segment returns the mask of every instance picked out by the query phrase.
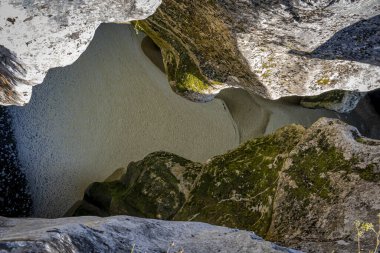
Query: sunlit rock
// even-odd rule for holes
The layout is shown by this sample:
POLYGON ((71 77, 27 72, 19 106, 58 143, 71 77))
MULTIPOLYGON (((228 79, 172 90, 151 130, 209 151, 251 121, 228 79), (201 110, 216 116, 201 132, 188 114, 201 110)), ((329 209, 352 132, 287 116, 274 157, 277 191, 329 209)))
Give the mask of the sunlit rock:
MULTIPOLYGON (((214 157, 204 164, 193 163, 170 153, 162 152, 152 153, 139 162, 131 163, 119 179, 111 182, 95 183, 87 189, 83 201, 72 209, 68 215, 109 215, 124 214, 173 220, 193 220, 254 231, 268 240, 279 242, 288 246, 300 248, 307 251, 312 248, 324 252, 332 250, 336 252, 350 252, 356 249, 354 220, 364 220, 377 224, 380 208, 380 162, 380 141, 365 138, 354 128, 338 120, 322 118, 307 129, 297 125, 292 125, 281 128, 273 134, 251 140, 226 154, 214 157), (337 241, 345 241, 345 245, 338 244, 337 241)), ((373 242, 368 238, 363 238, 363 248, 368 247, 373 242)))
POLYGON ((293 95, 306 96, 316 95, 334 89, 366 91, 380 87, 380 14, 380 4, 379 0, 359 1, 305 1, 286 0, 268 1, 220 0, 202 2, 198 1, 185 1, 165 0, 154 15, 143 21, 135 22, 136 28, 145 31, 162 49, 164 60, 172 86, 178 93, 191 98, 196 94, 209 94, 210 90, 217 89, 222 84, 241 87, 251 92, 272 99, 293 95))
POLYGON ((77 0, 69 1, 56 0, 52 1, 42 1, 0 0, 0 105, 7 105, 13 104, 20 105, 27 103, 30 99, 33 85, 41 83, 49 69, 68 65, 74 62, 88 46, 94 35, 96 28, 103 22, 115 22, 122 23, 145 18, 154 13, 162 0, 89 0, 81 1, 77 0))

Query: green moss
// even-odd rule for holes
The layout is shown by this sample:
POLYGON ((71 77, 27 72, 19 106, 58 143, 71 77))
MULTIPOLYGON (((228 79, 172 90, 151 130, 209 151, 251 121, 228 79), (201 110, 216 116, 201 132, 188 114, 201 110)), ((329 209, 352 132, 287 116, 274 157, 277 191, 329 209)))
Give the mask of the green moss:
POLYGON ((316 96, 310 96, 302 98, 301 102, 301 106, 302 105, 309 108, 331 108, 343 102, 343 100, 346 94, 346 91, 340 90, 333 90, 321 94, 316 96))
POLYGON ((185 1, 165 0, 160 6, 155 14, 144 20, 133 23, 135 27, 147 34, 161 49, 166 70, 171 87, 179 94, 196 93, 204 93, 205 90, 216 83, 224 83, 229 76, 236 76, 241 82, 252 83, 257 80, 250 70, 239 50, 224 17, 224 11, 223 6, 216 1, 185 1))
POLYGON ((376 172, 376 165, 374 164, 370 164, 363 169, 357 168, 354 172, 359 174, 360 178, 361 178, 364 180, 372 182, 380 182, 380 173, 378 172, 376 172))
POLYGON ((133 25, 146 34, 161 48, 165 67, 168 77, 173 89, 177 92, 181 93, 188 92, 188 91, 202 93, 202 91, 207 89, 214 82, 209 80, 201 74, 199 68, 196 64, 190 57, 188 54, 184 53, 186 50, 185 46, 180 43, 176 40, 171 39, 172 35, 170 31, 160 29, 156 30, 153 29, 148 21, 134 21, 133 25))
POLYGON ((276 190, 279 170, 282 166, 284 161, 280 154, 288 152, 297 142, 303 129, 295 126, 281 130, 275 134, 260 138, 255 139, 244 144, 237 149, 221 156, 216 157, 208 164, 204 168, 199 182, 192 193, 191 201, 186 204, 175 217, 175 219, 185 220, 192 219, 231 227, 235 227, 252 230, 264 237, 270 225, 274 195, 276 190), (192 216, 197 213, 196 217, 192 216))
POLYGON ((345 201, 341 199, 342 184, 347 183, 349 186, 351 180, 355 180, 352 175, 359 175, 361 179, 373 182, 379 182, 380 174, 375 171, 376 165, 369 165, 365 168, 360 168, 358 158, 345 159, 343 152, 333 144, 329 143, 328 138, 322 130, 319 130, 310 135, 307 140, 304 140, 302 146, 297 146, 297 151, 290 156, 291 163, 288 168, 282 171, 282 173, 286 179, 282 187, 284 191, 281 207, 277 208, 275 229, 268 232, 266 239, 271 240, 284 240, 285 236, 292 232, 288 231, 299 231, 301 226, 305 226, 301 230, 311 229, 315 229, 322 233, 326 232, 325 228, 316 227, 310 217, 317 215, 322 211, 320 207, 329 207, 334 206, 335 202, 345 201))
POLYGON ((167 152, 156 152, 149 155, 139 162, 134 162, 130 163, 125 174, 118 180, 111 182, 94 183, 90 185, 86 191, 84 198, 86 205, 82 204, 73 214, 94 214, 105 213, 109 215, 118 215, 120 214, 151 218, 171 219, 183 205, 185 201, 185 196, 186 188, 193 184, 197 177, 201 169, 201 165, 167 152), (180 168, 178 173, 182 174, 182 183, 171 171, 172 167, 180 168))
POLYGON ((271 72, 272 71, 269 70, 265 71, 262 75, 263 78, 268 78, 270 76, 271 72))
POLYGON ((183 92, 188 91, 202 93, 202 91, 208 89, 208 88, 211 84, 211 82, 202 79, 201 75, 197 75, 196 71, 192 71, 187 68, 184 70, 185 66, 181 66, 175 73, 173 79, 176 80, 176 86, 178 90, 183 92), (183 70, 185 71, 181 72, 183 70))
POLYGON ((380 142, 365 138, 357 136, 355 139, 358 143, 361 143, 365 145, 374 146, 379 146, 380 144, 380 142))
POLYGON ((328 85, 332 82, 331 81, 328 77, 324 77, 320 78, 318 81, 317 79, 317 84, 322 85, 328 85))
POLYGON ((286 172, 295 183, 296 187, 288 187, 289 196, 294 197, 305 206, 309 203, 306 200, 312 196, 317 196, 329 202, 333 201, 333 197, 335 194, 333 187, 332 187, 328 178, 328 173, 339 171, 346 171, 353 166, 353 161, 344 159, 342 152, 333 147, 330 146, 324 142, 324 138, 320 138, 318 148, 312 147, 305 150, 301 151, 296 155, 292 157, 292 165, 286 172))

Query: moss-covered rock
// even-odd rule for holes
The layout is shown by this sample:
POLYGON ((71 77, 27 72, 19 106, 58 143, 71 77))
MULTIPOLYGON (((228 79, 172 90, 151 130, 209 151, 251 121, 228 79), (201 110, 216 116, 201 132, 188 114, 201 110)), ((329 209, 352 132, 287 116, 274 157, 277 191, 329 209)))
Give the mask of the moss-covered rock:
MULTIPOLYGON (((102 210, 110 214, 127 214, 153 218, 200 221, 254 231, 267 239, 307 250, 317 248, 316 252, 324 252, 328 250, 347 252, 355 248, 354 219, 377 222, 376 214, 380 212, 380 186, 380 141, 366 139, 354 128, 340 121, 322 118, 307 129, 297 125, 292 125, 281 128, 273 134, 248 141, 238 148, 227 153, 213 158, 203 165, 186 160, 170 153, 160 152, 151 154, 139 162, 131 163, 118 181, 91 184, 83 200, 99 208, 89 207, 86 212, 102 210)), ((370 241, 363 237, 363 245, 369 245, 370 241)), ((84 214, 83 205, 78 210, 79 214, 84 214)))
POLYGON ((256 79, 254 75, 249 69, 238 48, 232 33, 227 24, 221 17, 226 16, 225 11, 215 0, 197 1, 186 1, 164 0, 154 15, 144 20, 134 22, 135 28, 144 31, 161 49, 166 70, 172 88, 178 93, 186 96, 190 98, 195 98, 194 94, 206 94, 210 92, 214 89, 218 89, 218 84, 225 82, 233 76, 240 82, 249 83, 254 84, 256 79))
POLYGON ((215 157, 208 163, 204 167, 200 178, 191 195, 191 198, 175 217, 175 219, 184 220, 192 219, 232 227, 237 227, 255 231, 260 235, 264 235, 268 229, 271 221, 273 202, 278 182, 279 172, 283 165, 285 155, 295 146, 305 129, 300 126, 290 126, 279 130, 274 134, 247 142, 238 148, 224 155, 215 157))
POLYGON ((363 93, 353 91, 333 90, 334 91, 329 91, 316 96, 304 97, 301 101, 301 105, 308 108, 323 108, 336 111, 338 112, 345 113, 352 111, 356 106, 359 102, 363 95, 363 93))
POLYGON ((371 0, 365 6, 355 1, 342 3, 338 1, 331 2, 319 0, 311 1, 268 1, 222 0, 187 1, 163 0, 157 11, 145 20, 135 22, 135 27, 144 31, 161 48, 167 73, 172 87, 176 92, 191 99, 200 98, 211 98, 210 93, 219 89, 217 84, 224 83, 222 87, 229 86, 239 87, 256 94, 272 99, 288 96, 314 96, 330 90, 353 90, 368 91, 379 87, 379 67, 377 53, 374 49, 379 43, 379 31, 378 1, 371 0))
MULTIPOLYGON (((281 170, 275 203, 273 207, 272 223, 266 235, 266 239, 280 241, 289 245, 297 245, 306 250, 313 245, 318 245, 316 252, 326 252, 334 249, 338 252, 350 252, 354 250, 356 232, 353 225, 355 220, 370 221, 377 225, 377 215, 380 211, 380 194, 380 142, 361 137, 356 129, 336 120, 321 119, 308 129, 300 141, 289 154, 281 170), (341 245, 337 245, 336 241, 340 241, 341 245), (359 138, 363 142, 357 142, 359 138)), ((374 243, 362 238, 366 247, 374 243)))
POLYGON ((125 214, 142 217, 166 219, 171 219, 183 205, 187 199, 194 182, 200 170, 201 165, 187 160, 170 153, 164 152, 157 152, 149 155, 139 162, 134 162, 130 163, 125 173, 117 180, 110 182, 96 182, 90 185, 86 191, 82 202, 66 215, 77 216, 93 212, 95 205, 99 210, 92 214, 103 216, 104 213, 111 215, 125 214))

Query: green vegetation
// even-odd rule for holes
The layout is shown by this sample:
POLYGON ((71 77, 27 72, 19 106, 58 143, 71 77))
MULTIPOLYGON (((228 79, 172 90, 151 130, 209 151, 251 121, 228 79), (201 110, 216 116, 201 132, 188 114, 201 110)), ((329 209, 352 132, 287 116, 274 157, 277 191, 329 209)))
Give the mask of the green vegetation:
POLYGON ((379 249, 380 245, 380 213, 376 216, 378 216, 378 229, 375 229, 374 225, 371 223, 364 222, 356 220, 355 223, 357 244, 357 252, 360 253, 362 252, 361 238, 367 233, 372 233, 372 236, 373 234, 375 238, 374 242, 375 240, 374 247, 373 245, 374 250, 370 250, 369 253, 377 253, 379 249))
MULTIPOLYGON (((378 164, 369 164, 363 169, 360 153, 346 159, 343 150, 331 139, 329 129, 319 128, 309 131, 301 126, 291 125, 278 130, 273 134, 251 140, 227 153, 213 158, 205 164, 194 163, 170 153, 162 152, 152 153, 139 162, 130 164, 125 175, 115 182, 94 184, 85 192, 91 196, 84 199, 112 214, 127 214, 144 217, 174 220, 191 220, 255 231, 259 235, 267 239, 284 242, 284 238, 295 233, 302 239, 312 229, 312 236, 324 238, 337 227, 340 220, 344 217, 340 210, 333 210, 336 206, 341 207, 345 202, 346 190, 353 190, 356 183, 380 183, 380 173, 376 172, 378 164), (334 220, 330 223, 322 226, 315 226, 316 222, 323 223, 318 215, 326 209, 330 210, 326 214, 334 220)), ((335 124, 330 120, 329 125, 335 124)))
POLYGON ((193 192, 191 202, 187 202, 185 205, 175 217, 175 219, 184 220, 191 219, 194 214, 197 214, 194 220, 216 224, 252 230, 260 235, 264 236, 268 230, 271 221, 273 201, 278 181, 278 174, 283 164, 284 160, 281 155, 289 151, 295 146, 304 130, 302 127, 292 126, 278 131, 274 134, 264 137, 255 139, 242 145, 237 149, 221 156, 216 157, 204 167, 202 175, 193 192))
POLYGON ((317 84, 322 85, 328 85, 332 82, 331 81, 328 77, 324 77, 320 78, 318 81, 317 79, 317 84))
POLYGON ((252 83, 256 82, 256 77, 252 74, 237 46, 235 40, 223 17, 224 11, 222 7, 213 0, 201 1, 182 1, 166 0, 161 4, 156 13, 145 20, 137 21, 133 22, 135 29, 141 30, 151 38, 160 48, 163 56, 163 60, 171 87, 178 93, 184 95, 188 93, 203 93, 213 85, 226 82, 228 76, 236 76, 241 82, 252 83))

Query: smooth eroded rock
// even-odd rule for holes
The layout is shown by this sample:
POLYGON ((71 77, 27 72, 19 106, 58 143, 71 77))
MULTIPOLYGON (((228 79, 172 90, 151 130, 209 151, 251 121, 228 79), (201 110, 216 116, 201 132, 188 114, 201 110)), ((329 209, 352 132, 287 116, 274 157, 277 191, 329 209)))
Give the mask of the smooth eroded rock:
POLYGON ((304 96, 316 95, 334 89, 366 91, 380 87, 380 36, 378 32, 380 28, 380 4, 378 0, 362 1, 305 1, 286 0, 266 1, 224 0, 192 1, 181 2, 173 0, 164 0, 154 15, 145 20, 135 22, 136 28, 144 31, 161 47, 167 72, 172 85, 177 92, 193 99, 208 99, 210 94, 223 87, 221 83, 243 88, 251 92, 272 99, 293 95, 304 96))
POLYGON ((290 253, 297 253, 297 251, 281 247, 266 241, 251 232, 209 225, 204 223, 188 222, 173 222, 147 219, 125 216, 117 216, 107 218, 87 217, 52 219, 11 219, 0 217, 0 252, 7 252, 105 252, 133 252, 137 253, 144 252, 154 253, 171 252, 202 253, 228 253, 232 252, 241 253, 245 252, 290 253))

